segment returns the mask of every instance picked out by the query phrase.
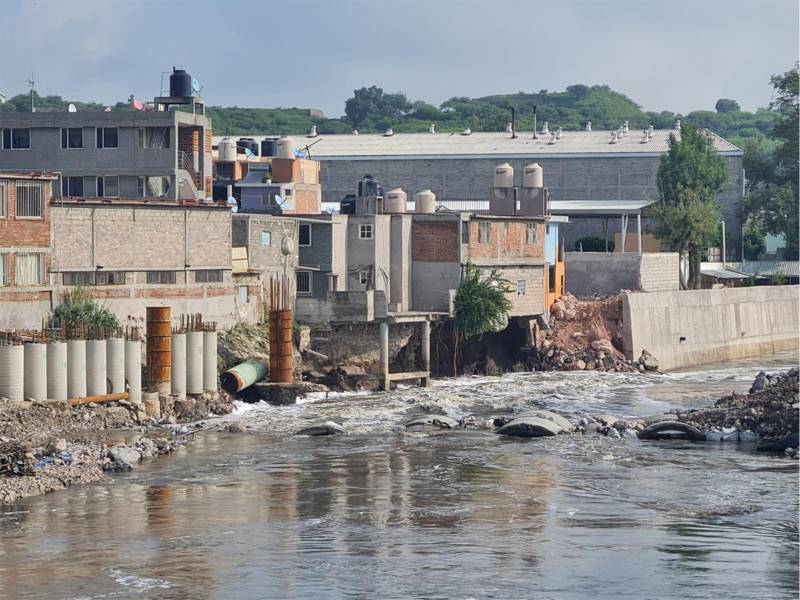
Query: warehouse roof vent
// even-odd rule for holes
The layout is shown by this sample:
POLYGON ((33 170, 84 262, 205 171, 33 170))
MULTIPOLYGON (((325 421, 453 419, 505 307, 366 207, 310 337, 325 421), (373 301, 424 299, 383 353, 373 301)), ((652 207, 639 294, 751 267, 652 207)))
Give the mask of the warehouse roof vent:
POLYGON ((618 141, 618 134, 616 130, 613 130, 611 133, 610 142, 608 143, 612 144, 616 144, 618 141))
POLYGON ((436 127, 435 123, 431 123, 429 127, 429 133, 434 134, 436 133, 436 127))
POLYGON ((470 128, 468 127, 461 132, 461 135, 465 136, 469 136, 472 133, 470 128))
POLYGON ((549 133, 549 125, 548 121, 544 121, 542 128, 541 133, 545 134, 549 133))
POLYGON ((681 121, 679 118, 677 121, 676 119, 675 127, 673 127, 677 130, 680 130, 681 126, 681 121))
POLYGON ((359 133, 357 129, 353 129, 352 134, 354 135, 358 135, 359 133))
POLYGON ((629 121, 627 120, 626 119, 623 123, 623 130, 626 134, 629 130, 629 121))
POLYGON ((506 133, 514 134, 513 128, 513 124, 510 122, 508 122, 506 128, 506 133))
POLYGON ((317 127, 316 125, 312 125, 309 133, 308 136, 309 137, 313 138, 318 136, 317 127))
POLYGON ((585 131, 590 132, 592 131, 592 123, 591 121, 587 121, 585 128, 585 131))
POLYGON ((550 132, 550 138, 548 142, 551 145, 556 143, 557 135, 557 133, 555 132, 550 132))
POLYGON ((557 131, 556 132, 556 139, 560 139, 562 136, 563 130, 562 132, 562 127, 558 127, 557 131))
POLYGON ((390 137, 394 135, 394 132, 392 128, 388 128, 383 135, 385 136, 383 137, 390 137))

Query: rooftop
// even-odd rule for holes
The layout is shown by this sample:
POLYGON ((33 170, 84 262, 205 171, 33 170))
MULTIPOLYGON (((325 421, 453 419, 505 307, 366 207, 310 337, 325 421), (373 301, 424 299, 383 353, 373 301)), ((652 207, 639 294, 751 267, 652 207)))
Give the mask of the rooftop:
MULTIPOLYGON (((568 155, 643 156, 657 156, 667 151, 669 134, 681 135, 678 130, 654 130, 651 138, 646 142, 642 142, 644 136, 642 130, 631 130, 615 143, 611 143, 612 132, 604 130, 592 131, 563 131, 560 138, 552 142, 550 133, 539 133, 534 140, 532 132, 518 132, 516 138, 512 138, 508 132, 476 132, 466 135, 455 133, 397 133, 390 136, 379 134, 347 134, 323 135, 313 138, 294 136, 295 147, 299 149, 312 142, 311 157, 316 160, 337 160, 406 157, 422 158, 435 157, 508 157, 531 158, 568 155)), ((723 155, 742 156, 742 149, 715 134, 711 133, 715 148, 723 155)), ((214 144, 218 143, 221 137, 214 137, 214 144)), ((259 138, 265 136, 249 136, 259 138)))
POLYGON ((26 179, 49 180, 55 180, 59 177, 48 173, 34 172, 0 172, 0 178, 7 179, 26 179))
POLYGON ((106 207, 138 207, 161 208, 173 208, 225 210, 231 210, 225 203, 217 202, 210 203, 194 200, 179 200, 159 198, 104 198, 82 197, 53 197, 50 204, 54 206, 93 207, 101 206, 106 207))

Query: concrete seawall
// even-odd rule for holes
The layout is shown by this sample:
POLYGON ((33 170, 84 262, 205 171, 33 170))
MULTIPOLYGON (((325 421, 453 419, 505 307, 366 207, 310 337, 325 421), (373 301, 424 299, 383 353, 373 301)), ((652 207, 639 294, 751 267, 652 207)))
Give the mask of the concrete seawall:
POLYGON ((625 352, 629 358, 637 358, 645 348, 658 358, 661 369, 666 370, 750 356, 765 355, 798 347, 800 299, 800 286, 757 287, 628 294, 623 297, 623 336, 625 352))

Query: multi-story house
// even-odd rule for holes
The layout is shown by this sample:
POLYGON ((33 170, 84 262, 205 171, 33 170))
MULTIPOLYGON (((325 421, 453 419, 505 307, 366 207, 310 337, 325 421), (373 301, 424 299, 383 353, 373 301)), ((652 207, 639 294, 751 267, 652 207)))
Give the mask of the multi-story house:
POLYGON ((0 171, 47 172, 56 174, 59 178, 52 195, 67 197, 203 199, 212 197, 211 123, 203 114, 174 110, 143 110, 137 111, 87 112, 0 112, 0 171))

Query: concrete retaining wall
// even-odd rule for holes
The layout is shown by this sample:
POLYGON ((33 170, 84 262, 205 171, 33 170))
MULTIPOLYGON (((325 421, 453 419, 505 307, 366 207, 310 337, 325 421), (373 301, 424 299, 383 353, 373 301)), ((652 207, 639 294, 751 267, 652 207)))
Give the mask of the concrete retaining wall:
POLYGON ((567 252, 565 256, 565 282, 567 291, 579 297, 617 294, 620 290, 661 291, 679 290, 679 258, 677 253, 621 253, 567 252))
POLYGON ((623 337, 626 356, 637 359, 644 348, 658 358, 661 369, 667 370, 742 357, 764 355, 798 347, 800 332, 798 313, 800 307, 798 286, 777 286, 631 294, 623 296, 623 337))

